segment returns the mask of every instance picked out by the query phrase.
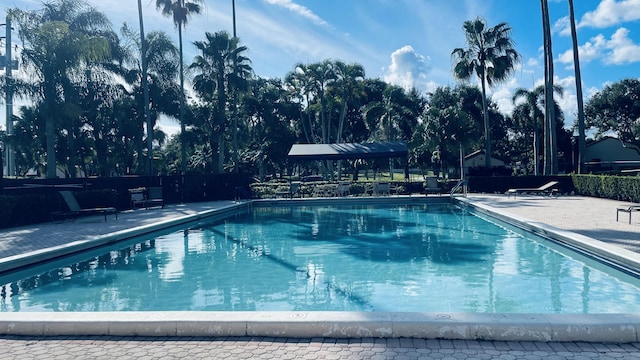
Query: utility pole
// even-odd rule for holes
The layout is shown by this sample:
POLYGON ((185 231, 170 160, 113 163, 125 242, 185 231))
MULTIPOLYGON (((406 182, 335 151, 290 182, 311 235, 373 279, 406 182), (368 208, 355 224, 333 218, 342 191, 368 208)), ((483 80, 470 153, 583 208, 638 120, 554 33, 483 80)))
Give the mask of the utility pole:
POLYGON ((6 30, 6 34, 5 38, 6 42, 5 66, 6 88, 6 128, 8 141, 5 145, 5 151, 7 170, 7 176, 15 176, 15 156, 11 140, 14 132, 13 121, 13 96, 12 65, 11 43, 12 45, 11 36, 11 29, 10 16, 7 15, 5 24, 0 24, 5 26, 6 30))

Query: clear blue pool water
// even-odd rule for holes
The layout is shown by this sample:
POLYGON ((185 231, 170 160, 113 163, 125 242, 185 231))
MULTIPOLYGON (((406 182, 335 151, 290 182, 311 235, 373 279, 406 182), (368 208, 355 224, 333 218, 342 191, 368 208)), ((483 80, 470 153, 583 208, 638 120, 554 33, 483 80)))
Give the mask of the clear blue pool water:
POLYGON ((66 260, 65 264, 39 271, 31 276, 12 274, 0 279, 2 286, 1 310, 6 312, 25 311, 273 311, 286 310, 462 312, 499 313, 640 313, 640 281, 576 254, 567 255, 566 250, 543 239, 522 233, 450 205, 390 206, 371 206, 275 207, 255 208, 249 213, 238 214, 223 220, 132 242, 66 260))

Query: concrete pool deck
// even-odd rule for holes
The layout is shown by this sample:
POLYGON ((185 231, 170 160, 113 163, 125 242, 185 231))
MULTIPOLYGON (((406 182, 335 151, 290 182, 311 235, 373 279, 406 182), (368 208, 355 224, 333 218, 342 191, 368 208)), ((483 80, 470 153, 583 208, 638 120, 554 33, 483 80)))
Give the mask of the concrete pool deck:
MULTIPOLYGON (((579 341, 637 343, 640 330, 640 315, 540 315, 470 314, 318 313, 309 312, 204 314, 175 312, 171 313, 13 313, 0 313, 0 333, 6 334, 36 336, 54 335, 169 336, 233 336, 304 337, 372 338, 383 337, 447 338, 468 341, 487 339, 498 341, 579 341)), ((640 216, 632 218, 631 225, 625 215, 616 223, 616 208, 627 203, 610 200, 572 196, 553 198, 534 196, 522 196, 515 199, 500 195, 483 195, 469 194, 468 201, 535 223, 599 240, 607 247, 614 247, 629 253, 640 254, 640 216)), ((62 250, 69 244, 80 244, 102 238, 117 239, 133 228, 150 230, 159 222, 179 222, 199 214, 236 206, 232 201, 174 205, 159 209, 128 211, 120 213, 117 220, 111 217, 106 223, 99 217, 90 217, 60 224, 51 223, 8 230, 0 233, 0 267, 13 264, 27 252, 37 256, 51 248, 62 250)))

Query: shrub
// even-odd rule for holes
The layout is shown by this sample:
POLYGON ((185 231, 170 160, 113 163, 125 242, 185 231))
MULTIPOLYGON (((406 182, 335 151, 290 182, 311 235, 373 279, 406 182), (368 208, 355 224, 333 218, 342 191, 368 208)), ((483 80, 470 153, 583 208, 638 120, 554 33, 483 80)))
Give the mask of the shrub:
POLYGON ((623 201, 640 202, 640 177, 636 176, 620 176, 598 175, 572 175, 572 179, 577 194, 587 196, 606 198, 623 201))

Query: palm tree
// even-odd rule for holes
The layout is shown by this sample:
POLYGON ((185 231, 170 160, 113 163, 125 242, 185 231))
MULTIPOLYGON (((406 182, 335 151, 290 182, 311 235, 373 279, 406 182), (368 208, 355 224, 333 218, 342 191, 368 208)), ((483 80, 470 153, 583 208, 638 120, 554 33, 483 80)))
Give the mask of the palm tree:
POLYGON ((174 80, 178 74, 178 68, 179 56, 177 47, 166 33, 157 31, 147 33, 143 42, 137 33, 125 23, 121 30, 123 43, 118 49, 122 57, 116 62, 105 64, 104 67, 124 80, 129 86, 130 91, 123 95, 132 98, 132 103, 126 102, 120 103, 125 107, 131 105, 130 113, 132 118, 137 119, 135 141, 138 157, 138 168, 147 172, 151 169, 148 161, 152 161, 152 153, 148 153, 149 137, 153 139, 155 133, 153 129, 160 113, 175 116, 178 112, 176 101, 179 97, 179 92, 174 80), (147 161, 144 162, 143 144, 146 123, 147 147, 147 161))
POLYGON ((73 88, 71 80, 72 72, 87 64, 105 59, 110 55, 110 44, 106 35, 111 34, 110 23, 105 15, 92 8, 83 0, 60 0, 50 3, 45 3, 41 12, 27 12, 16 10, 13 14, 18 21, 19 32, 24 45, 22 60, 34 69, 32 80, 32 96, 42 108, 42 113, 46 115, 45 133, 46 143, 46 171, 48 179, 56 177, 56 128, 65 120, 70 121, 71 114, 65 112, 70 106, 63 106, 71 95, 73 88))
POLYGON ((532 90, 528 90, 523 88, 516 89, 511 101, 515 104, 521 98, 525 99, 524 105, 528 113, 528 122, 533 130, 533 151, 534 175, 539 175, 539 124, 544 117, 538 106, 541 100, 540 98, 544 95, 544 86, 539 86, 532 90))
POLYGON ((327 91, 332 84, 336 81, 336 75, 334 69, 334 63, 330 60, 325 60, 321 62, 310 64, 308 68, 308 73, 311 80, 311 87, 320 106, 320 127, 322 140, 320 141, 325 144, 330 143, 330 133, 329 118, 327 112, 328 108, 327 99, 327 91))
POLYGON ((312 80, 310 74, 309 66, 303 63, 294 64, 294 69, 287 74, 285 78, 285 87, 288 89, 289 97, 296 101, 300 104, 300 124, 307 143, 316 143, 320 142, 316 135, 314 123, 314 117, 312 114, 310 106, 313 96, 312 80))
POLYGON ((485 165, 488 169, 491 165, 491 144, 489 120, 489 114, 487 104, 486 86, 492 87, 494 84, 505 81, 510 76, 519 60, 519 55, 513 47, 513 42, 510 37, 511 29, 508 24, 503 22, 491 28, 487 28, 485 20, 479 17, 474 20, 464 21, 463 26, 466 38, 467 49, 457 48, 453 50, 451 55, 454 63, 453 74, 458 79, 468 81, 474 73, 479 79, 482 88, 486 162, 485 165))
MULTIPOLYGON (((528 121, 533 130, 533 150, 534 172, 536 176, 540 174, 539 167, 539 158, 538 160, 540 146, 538 130, 540 125, 545 117, 543 113, 540 109, 540 106, 544 106, 545 100, 545 85, 540 85, 534 89, 530 90, 522 88, 516 89, 511 101, 515 104, 520 98, 525 98, 525 106, 528 113, 528 121)), ((562 96, 564 89, 559 85, 555 85, 553 90, 561 96, 562 96)), ((545 126, 545 140, 549 135, 545 126)))
POLYGON ((226 112, 229 92, 244 91, 247 87, 247 81, 252 72, 249 59, 243 55, 248 49, 244 46, 240 46, 238 38, 232 37, 226 32, 222 31, 214 34, 206 33, 206 41, 199 41, 193 42, 197 49, 201 51, 201 55, 196 56, 190 68, 197 70, 199 74, 194 78, 194 89, 206 100, 210 101, 214 110, 214 121, 219 128, 218 135, 219 160, 218 165, 218 171, 222 173, 224 162, 224 132, 228 125, 226 119, 226 112))
POLYGON ((228 91, 230 91, 233 98, 232 107, 233 130, 232 135, 233 149, 234 153, 233 158, 233 172, 239 173, 239 159, 238 136, 238 99, 240 95, 248 90, 249 86, 248 79, 253 76, 253 71, 250 65, 251 61, 243 54, 248 50, 247 47, 239 45, 240 39, 234 35, 230 42, 231 50, 231 73, 228 80, 228 91))
POLYGON ((439 87, 434 92, 429 94, 427 109, 424 113, 423 122, 417 127, 422 130, 415 132, 412 141, 417 154, 432 156, 434 148, 439 151, 438 158, 441 169, 447 168, 446 164, 455 162, 458 158, 458 154, 461 149, 465 152, 476 144, 482 133, 482 128, 474 121, 473 111, 481 101, 474 100, 481 98, 478 89, 465 86, 460 86, 453 89, 449 87, 439 87), (468 106, 472 103, 476 106, 468 106))
POLYGON ((286 166, 287 154, 291 145, 295 142, 296 137, 292 125, 298 113, 297 104, 293 104, 280 79, 265 79, 259 78, 252 79, 250 88, 241 104, 248 120, 245 126, 246 145, 243 156, 243 160, 246 165, 258 171, 260 179, 263 179, 269 165, 278 172, 284 173, 286 166))
POLYGON ((340 143, 344 141, 343 134, 345 120, 347 116, 349 103, 358 96, 362 88, 362 82, 365 77, 365 72, 363 66, 359 64, 347 64, 338 60, 335 64, 335 72, 337 79, 336 85, 340 100, 342 103, 336 137, 336 142, 340 143))
POLYGON ((189 1, 181 0, 156 0, 156 7, 161 10, 163 15, 168 16, 172 16, 174 24, 178 30, 179 42, 180 66, 180 87, 181 91, 180 98, 180 109, 179 120, 181 128, 181 149, 182 169, 183 175, 186 171, 186 166, 187 162, 186 157, 184 112, 184 88, 183 49, 182 28, 185 27, 191 14, 199 14, 201 10, 200 4, 204 2, 201 0, 193 0, 189 1))
POLYGON ((585 126, 584 109, 582 88, 578 44, 575 20, 573 0, 568 0, 571 32, 572 36, 572 43, 574 63, 574 67, 576 86, 577 105, 578 107, 577 111, 578 135, 578 165, 577 172, 582 173, 582 163, 584 162, 585 142, 585 126))
MULTIPOLYGON (((385 140, 389 142, 393 141, 397 138, 396 134, 393 130, 398 128, 401 120, 411 113, 411 109, 408 106, 408 98, 403 88, 396 85, 386 85, 380 101, 373 101, 368 103, 365 107, 363 113, 373 137, 369 140, 378 141, 385 140)), ((389 165, 390 175, 393 175, 393 158, 389 158, 389 165)))

